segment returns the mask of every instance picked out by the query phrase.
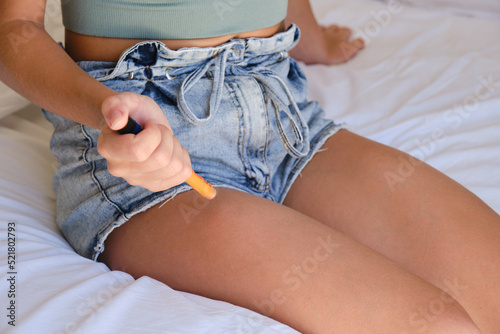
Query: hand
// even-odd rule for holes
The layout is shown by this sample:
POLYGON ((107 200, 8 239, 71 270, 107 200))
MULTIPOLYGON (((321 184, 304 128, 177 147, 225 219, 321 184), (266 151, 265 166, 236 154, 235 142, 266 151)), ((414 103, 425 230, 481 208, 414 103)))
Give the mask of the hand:
POLYGON ((180 144, 174 135, 166 118, 160 108, 151 98, 137 94, 126 92, 109 97, 102 103, 102 111, 106 124, 103 128, 97 142, 98 152, 107 160, 108 170, 114 176, 124 178, 129 184, 143 187, 154 192, 168 189, 185 181, 191 176, 192 169, 188 153, 180 144), (115 131, 125 126, 130 115, 144 128, 138 135, 129 134, 121 135, 115 131))
POLYGON ((352 31, 348 28, 335 25, 331 25, 327 27, 320 26, 316 29, 307 30, 308 34, 302 37, 297 47, 291 50, 290 55, 294 58, 308 64, 317 64, 332 65, 346 62, 353 58, 358 52, 364 48, 364 41, 359 38, 351 40, 352 31))

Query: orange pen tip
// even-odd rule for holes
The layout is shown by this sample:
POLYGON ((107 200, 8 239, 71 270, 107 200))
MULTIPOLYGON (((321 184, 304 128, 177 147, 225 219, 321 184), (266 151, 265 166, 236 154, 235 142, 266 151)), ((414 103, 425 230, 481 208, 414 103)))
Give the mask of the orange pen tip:
POLYGON ((216 198, 215 197, 217 193, 216 191, 211 184, 206 181, 200 176, 193 171, 191 177, 185 182, 187 183, 195 190, 201 195, 206 198, 212 200, 210 199, 216 198))
POLYGON ((212 190, 209 194, 204 195, 202 195, 206 198, 210 200, 216 197, 217 193, 217 192, 213 187, 212 190))

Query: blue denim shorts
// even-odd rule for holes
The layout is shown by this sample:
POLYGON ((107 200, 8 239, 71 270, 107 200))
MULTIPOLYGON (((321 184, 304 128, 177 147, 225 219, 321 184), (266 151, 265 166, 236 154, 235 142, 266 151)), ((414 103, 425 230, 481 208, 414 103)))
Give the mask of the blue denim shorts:
MULTIPOLYGON (((85 61, 78 63, 88 74, 117 92, 127 91, 146 95, 155 100, 164 112, 177 138, 189 153, 194 171, 214 186, 239 190, 281 203, 302 169, 328 138, 342 127, 325 118, 323 110, 316 102, 308 102, 306 78, 296 62, 288 56, 288 51, 298 42, 299 30, 293 24, 288 30, 268 38, 235 39, 216 47, 171 50, 159 41, 142 41, 124 52, 118 62, 85 61)), ((191 189, 189 185, 183 184, 161 192, 151 192, 141 187, 132 186, 122 179, 108 173, 106 161, 97 151, 96 144, 100 131, 44 111, 46 118, 55 126, 50 149, 58 159, 58 169, 55 174, 53 184, 57 200, 57 223, 65 237, 80 255, 96 260, 103 249, 105 240, 109 233, 136 214, 172 198, 177 194, 191 189)))

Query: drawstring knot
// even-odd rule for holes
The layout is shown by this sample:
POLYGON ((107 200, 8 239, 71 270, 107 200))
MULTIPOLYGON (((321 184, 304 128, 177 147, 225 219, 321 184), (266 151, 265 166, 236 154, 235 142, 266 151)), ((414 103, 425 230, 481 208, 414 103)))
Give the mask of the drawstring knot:
MULTIPOLYGON (((276 122, 276 127, 285 148, 289 154, 297 158, 306 156, 309 152, 309 146, 308 129, 305 123, 289 89, 283 80, 273 71, 263 66, 247 70, 245 67, 235 66, 234 70, 235 74, 252 77, 262 86, 268 105, 268 110, 273 109, 276 122), (285 124, 289 122, 292 131, 290 135, 285 124), (277 82, 279 89, 275 89, 277 82)), ((181 113, 194 125, 200 125, 210 120, 216 113, 221 101, 224 84, 228 55, 231 49, 226 49, 214 57, 206 61, 206 63, 186 77, 181 84, 180 91, 178 98, 178 107, 181 113), (207 73, 212 65, 215 65, 211 95, 209 101, 209 110, 205 117, 201 118, 196 116, 192 111, 185 98, 185 94, 207 73)), ((283 53, 280 53, 280 57, 283 57, 283 53)))

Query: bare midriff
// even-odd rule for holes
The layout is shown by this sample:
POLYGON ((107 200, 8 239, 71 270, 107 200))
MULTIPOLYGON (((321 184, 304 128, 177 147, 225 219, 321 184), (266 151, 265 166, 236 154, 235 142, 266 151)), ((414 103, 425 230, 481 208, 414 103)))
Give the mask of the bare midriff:
MULTIPOLYGON (((123 51, 142 41, 137 39, 112 38, 83 35, 66 30, 65 35, 65 48, 67 53, 76 61, 92 60, 105 61, 117 61, 123 51)), ((263 38, 272 36, 277 33, 284 31, 284 23, 283 22, 274 26, 262 29, 246 32, 209 38, 195 39, 159 40, 172 50, 176 50, 185 47, 213 47, 224 43, 232 39, 259 38, 263 38)))

